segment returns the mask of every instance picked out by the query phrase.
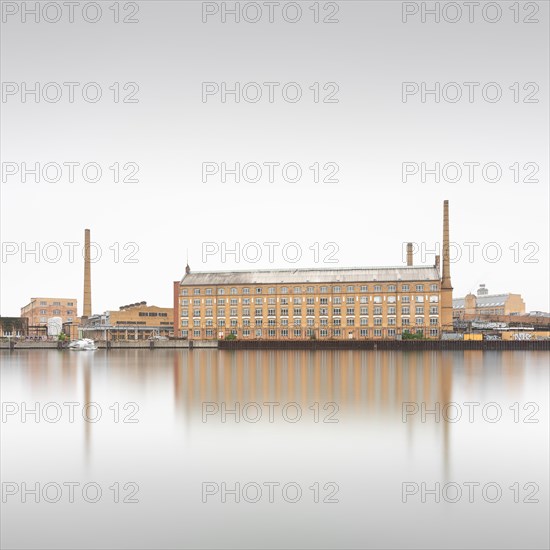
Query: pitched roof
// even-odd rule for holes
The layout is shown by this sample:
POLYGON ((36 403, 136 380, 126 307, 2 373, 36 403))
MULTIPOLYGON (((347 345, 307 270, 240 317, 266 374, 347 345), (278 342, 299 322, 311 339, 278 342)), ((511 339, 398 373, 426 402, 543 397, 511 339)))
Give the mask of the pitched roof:
POLYGON ((441 278, 436 267, 414 266, 399 266, 397 267, 347 268, 335 269, 331 268, 319 269, 293 269, 271 270, 194 272, 185 275, 181 281, 181 285, 227 285, 268 284, 327 283, 379 282, 420 281, 437 281, 441 278))

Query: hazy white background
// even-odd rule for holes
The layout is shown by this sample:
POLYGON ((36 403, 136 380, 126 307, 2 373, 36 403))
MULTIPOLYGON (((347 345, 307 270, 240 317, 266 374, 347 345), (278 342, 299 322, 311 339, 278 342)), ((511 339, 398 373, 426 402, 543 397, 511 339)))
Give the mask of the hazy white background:
MULTIPOLYGON (((161 306, 172 305, 172 282, 183 275, 187 249, 192 270, 303 267, 319 266, 309 248, 314 243, 338 243, 337 266, 402 265, 402 242, 409 240, 431 247, 442 238, 442 200, 450 199, 452 242, 497 242, 503 251, 501 261, 490 263, 477 247, 473 263, 464 256, 452 266, 452 278, 457 298, 484 282, 491 292, 520 292, 528 308, 548 310, 548 115, 548 2, 537 2, 539 24, 514 23, 510 2, 501 2, 503 19, 491 25, 478 16, 473 23, 421 23, 418 15, 403 24, 400 2, 339 2, 338 24, 313 24, 312 2, 302 2, 303 18, 295 24, 285 23, 277 11, 275 23, 245 23, 220 23, 219 16, 202 23, 201 2, 140 2, 135 24, 112 23, 111 2, 102 2, 104 16, 95 24, 83 22, 77 7, 74 23, 67 23, 67 13, 59 23, 22 23, 18 15, 2 23, 1 74, 3 82, 100 82, 105 96, 97 103, 86 103, 77 91, 76 102, 38 103, 14 95, 1 104, 1 162, 98 162, 104 169, 99 183, 33 183, 11 177, 1 188, 1 241, 31 248, 48 243, 82 242, 86 226, 102 250, 102 258, 92 266, 94 313, 142 300, 161 306), (218 183, 201 181, 202 162, 298 162, 305 171, 301 182, 218 183), (420 183, 418 178, 402 184, 400 167, 403 162, 497 162, 505 169, 501 182, 420 183), (494 104, 482 101, 478 92, 475 103, 401 102, 401 82, 499 82, 505 94, 494 104), (275 103, 221 103, 219 96, 201 102, 201 82, 300 82, 305 95, 298 104, 285 103, 278 94, 275 103), (302 260, 291 265, 278 253, 270 264, 266 250, 257 264, 214 256, 202 261, 203 242, 223 242, 233 249, 235 244, 296 241, 302 247, 302 260), (339 84, 338 104, 313 103, 308 87, 315 82, 339 84), (339 183, 311 184, 310 164, 337 162, 339 183), (138 104, 114 103, 109 85, 133 81, 139 84, 138 104), (537 162, 539 183, 514 183, 507 167, 515 163, 537 162), (540 87, 537 104, 514 103, 509 85, 535 81, 540 87), (139 183, 112 183, 112 163, 137 162, 139 183), (536 263, 523 263, 528 242, 537 243, 536 263), (136 247, 123 250, 124 243, 137 243, 136 264, 121 261, 136 247), (510 245, 520 245, 520 261, 516 263, 510 245), (108 247, 120 243, 119 262, 108 247)), ((57 263, 16 255, 2 258, 1 314, 15 316, 32 295, 77 296, 81 310, 83 270, 80 254, 71 263, 67 247, 57 263)))

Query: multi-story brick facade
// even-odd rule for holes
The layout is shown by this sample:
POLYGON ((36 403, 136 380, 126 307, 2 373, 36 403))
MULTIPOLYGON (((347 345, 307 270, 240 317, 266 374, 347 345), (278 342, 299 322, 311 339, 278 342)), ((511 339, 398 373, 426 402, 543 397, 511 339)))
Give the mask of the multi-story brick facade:
POLYGON ((489 294, 485 284, 481 284, 476 295, 470 293, 464 297, 453 300, 453 316, 460 319, 466 316, 478 315, 487 316, 524 315, 525 311, 525 304, 520 294, 505 293, 499 294, 489 294))
POLYGON ((443 265, 441 274, 439 255, 433 266, 413 266, 412 245, 407 246, 407 266, 339 269, 307 269, 211 272, 191 272, 188 265, 181 281, 174 282, 174 336, 195 340, 226 338, 230 335, 245 339, 387 339, 403 337, 408 333, 419 333, 426 338, 439 338, 442 331, 452 331, 452 291, 449 254, 449 202, 444 200, 443 217, 443 265))
POLYGON ((181 281, 175 284, 177 336, 192 339, 220 339, 232 334, 239 338, 303 339, 308 338, 331 339, 396 338, 407 332, 421 332, 425 337, 439 338, 441 329, 440 313, 441 291, 441 277, 436 266, 402 266, 397 267, 354 269, 316 269, 216 272, 187 272, 181 281))
POLYGON ((63 323, 76 321, 77 317, 77 298, 51 298, 39 297, 37 298, 32 298, 29 304, 21 308, 21 317, 27 317, 29 326, 46 326, 48 318, 55 317, 60 317, 63 323))

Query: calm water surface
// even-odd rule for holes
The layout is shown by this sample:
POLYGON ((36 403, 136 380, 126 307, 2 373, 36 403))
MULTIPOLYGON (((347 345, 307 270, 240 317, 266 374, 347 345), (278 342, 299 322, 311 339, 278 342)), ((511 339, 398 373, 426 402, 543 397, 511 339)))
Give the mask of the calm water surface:
POLYGON ((87 352, 19 351, 0 355, 3 412, 1 442, 2 505, 1 548, 549 548, 548 522, 549 440, 549 353, 540 352, 422 352, 416 353, 356 351, 221 352, 214 350, 124 350, 87 352))

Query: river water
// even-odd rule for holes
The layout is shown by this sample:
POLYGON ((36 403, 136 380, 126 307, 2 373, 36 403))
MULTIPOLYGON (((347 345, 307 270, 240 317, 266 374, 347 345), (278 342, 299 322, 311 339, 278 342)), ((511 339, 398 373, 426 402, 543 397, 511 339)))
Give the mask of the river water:
POLYGON ((1 353, 2 442, 1 449, 2 499, 1 544, 7 548, 548 548, 549 488, 549 354, 544 352, 457 352, 126 350, 86 352, 21 350, 1 353))

